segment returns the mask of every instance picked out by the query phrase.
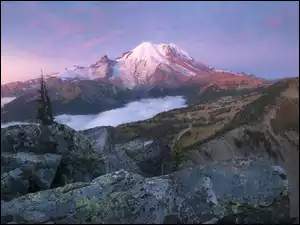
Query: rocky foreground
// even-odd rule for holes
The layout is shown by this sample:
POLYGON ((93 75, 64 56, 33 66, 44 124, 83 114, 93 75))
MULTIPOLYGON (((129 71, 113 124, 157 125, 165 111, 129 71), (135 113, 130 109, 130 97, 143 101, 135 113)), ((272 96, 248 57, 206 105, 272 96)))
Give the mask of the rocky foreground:
POLYGON ((186 162, 177 168, 172 167, 173 163, 173 158, 163 145, 154 140, 138 138, 122 144, 116 142, 114 135, 114 129, 110 127, 100 127, 81 132, 77 132, 66 126, 58 124, 46 127, 35 125, 19 125, 1 129, 1 223, 140 223, 290 223, 290 195, 288 178, 283 169, 260 156, 227 158, 209 163, 186 162))

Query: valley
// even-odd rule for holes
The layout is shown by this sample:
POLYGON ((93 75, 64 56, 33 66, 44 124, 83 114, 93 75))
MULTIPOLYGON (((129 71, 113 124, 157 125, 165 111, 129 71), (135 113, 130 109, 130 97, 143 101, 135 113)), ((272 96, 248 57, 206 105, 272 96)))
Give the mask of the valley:
MULTIPOLYGON (((144 42, 116 59, 109 59, 106 55, 96 62, 87 67, 81 66, 74 66, 63 71, 44 75, 52 102, 54 116, 65 114, 72 115, 90 115, 125 106, 128 103, 147 98, 157 98, 169 96, 183 96, 186 100, 188 105, 195 104, 215 99, 219 97, 245 94, 261 90, 273 82, 246 73, 218 70, 197 61, 180 48, 173 44, 155 44, 148 42, 144 42)), ((1 85, 1 98, 15 98, 14 100, 6 104, 1 107, 1 119, 2 123, 17 121, 25 122, 34 120, 35 116, 35 107, 38 91, 40 79, 36 78, 22 82, 18 81, 1 85), (22 110, 22 114, 18 113, 22 110)))
POLYGON ((1 1, 1 224, 299 224, 299 9, 299 2, 292 1, 270 2, 135 1, 1 1))

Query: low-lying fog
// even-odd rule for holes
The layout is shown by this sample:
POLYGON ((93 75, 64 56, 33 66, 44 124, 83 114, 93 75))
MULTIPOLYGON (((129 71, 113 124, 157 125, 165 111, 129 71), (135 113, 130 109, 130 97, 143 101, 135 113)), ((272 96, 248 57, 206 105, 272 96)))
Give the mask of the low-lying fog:
MULTIPOLYGON (((64 114, 55 117, 55 120, 60 123, 65 124, 71 127, 76 130, 82 130, 91 128, 99 126, 117 126, 121 124, 126 123, 149 119, 156 115, 156 114, 178 108, 186 107, 186 103, 185 99, 181 96, 166 96, 168 97, 161 98, 143 99, 139 101, 132 102, 128 104, 121 108, 118 108, 100 113, 95 115, 68 115, 64 114)), ((8 123, 1 124, 1 128, 7 127, 12 125, 21 124, 28 124, 21 122, 12 122, 8 123)), ((1 107, 8 102, 9 102, 8 98, 1 98, 1 107)), ((10 97, 11 101, 15 98, 11 98, 10 97)))

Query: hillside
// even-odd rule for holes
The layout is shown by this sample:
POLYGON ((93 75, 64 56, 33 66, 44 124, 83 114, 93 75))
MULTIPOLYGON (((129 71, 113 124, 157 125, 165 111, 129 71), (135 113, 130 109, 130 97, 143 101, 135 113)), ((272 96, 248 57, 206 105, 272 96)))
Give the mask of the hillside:
POLYGON ((99 127, 81 132, 77 132, 66 126, 59 124, 44 126, 36 124, 13 126, 1 129, 1 224, 30 223, 37 224, 78 223, 89 224, 102 223, 141 224, 152 223, 161 224, 173 221, 179 223, 187 224, 260 223, 291 223, 295 220, 290 218, 288 181, 284 170, 278 165, 274 166, 266 160, 242 159, 231 159, 204 166, 199 164, 187 169, 174 169, 169 170, 173 157, 167 156, 171 153, 154 141, 137 139, 123 144, 117 144, 113 134, 113 129, 109 127, 99 127))
POLYGON ((176 139, 181 147, 182 154, 182 158, 179 163, 184 167, 190 165, 206 164, 215 161, 229 159, 233 157, 245 157, 254 156, 266 158, 281 165, 286 169, 292 185, 292 214, 298 216, 299 203, 298 199, 299 193, 299 102, 299 78, 287 78, 267 87, 263 92, 255 92, 243 96, 231 97, 233 96, 224 97, 202 104, 198 104, 160 114, 149 120, 117 126, 116 139, 121 143, 136 138, 162 139, 171 147, 176 139))
POLYGON ((299 78, 281 80, 262 91, 236 96, 225 96, 202 103, 162 113, 149 120, 126 124, 116 127, 98 127, 78 132, 64 125, 55 123, 49 127, 36 124, 11 126, 1 129, 1 158, 2 162, 1 179, 1 223, 95 223, 99 222, 112 223, 162 223, 168 220, 184 223, 297 223, 299 204, 299 78))
MULTIPOLYGON (((94 114, 103 111, 121 107, 128 102, 138 99, 138 95, 127 89, 121 89, 113 85, 88 80, 84 80, 69 82, 54 78, 47 81, 47 85, 50 97, 52 102, 54 115, 67 114, 83 115, 84 114, 94 114)), ((36 88, 27 91, 14 100, 6 104, 1 109, 1 121, 3 122, 31 120, 35 118, 36 102, 38 95, 38 90, 36 88)))

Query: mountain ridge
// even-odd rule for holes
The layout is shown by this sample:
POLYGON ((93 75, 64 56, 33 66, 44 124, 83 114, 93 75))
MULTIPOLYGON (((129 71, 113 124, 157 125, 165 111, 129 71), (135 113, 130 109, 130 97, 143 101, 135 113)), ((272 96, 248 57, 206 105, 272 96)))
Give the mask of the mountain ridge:
MULTIPOLYGON (((110 59, 106 54, 99 60, 87 67, 75 65, 70 68, 66 68, 64 72, 52 73, 44 76, 53 102, 53 106, 54 114, 69 114, 76 115, 93 114, 118 107, 122 107, 124 104, 144 98, 149 98, 179 95, 185 97, 188 104, 192 104, 225 95, 236 95, 232 92, 240 93, 240 91, 249 91, 266 86, 269 83, 252 75, 248 75, 244 73, 236 73, 229 71, 221 71, 197 61, 175 45, 173 44, 153 44, 149 42, 144 42, 135 48, 122 54, 122 56, 116 59, 110 59), (216 96, 212 87, 217 87, 218 93, 216 96)), ((37 78, 21 82, 13 82, 1 86, 1 97, 17 97, 12 102, 5 104, 1 110, 2 121, 8 122, 13 121, 22 121, 34 118, 34 106, 40 80, 37 78)))
MULTIPOLYGON (((128 88, 132 89, 141 85, 157 85, 162 87, 175 88, 190 83, 202 85, 206 85, 213 82, 226 84, 228 80, 235 84, 239 84, 243 82, 247 83, 250 87, 256 87, 268 83, 264 79, 242 72, 225 71, 214 68, 196 60, 174 44, 153 44, 150 42, 143 42, 135 48, 129 51, 125 52, 119 57, 111 60, 106 54, 99 60, 87 66, 81 66, 75 65, 62 71, 49 74, 44 77, 47 79, 55 78, 72 82, 74 80, 92 80, 115 85, 121 88, 128 88)), ((14 89, 18 86, 22 86, 18 92, 22 91, 34 84, 38 82, 38 79, 30 79, 23 82, 12 82, 1 85, 1 97, 13 97, 9 95, 9 89, 14 89)))

